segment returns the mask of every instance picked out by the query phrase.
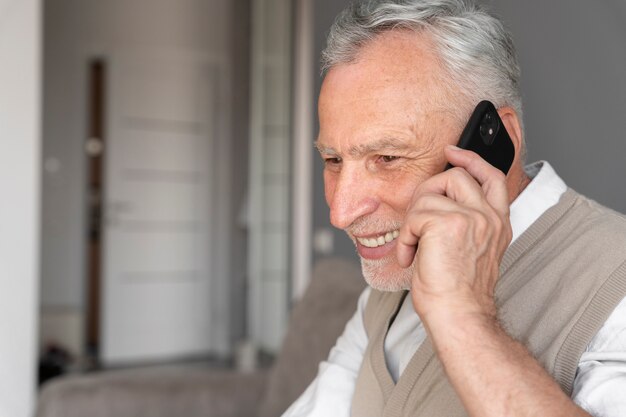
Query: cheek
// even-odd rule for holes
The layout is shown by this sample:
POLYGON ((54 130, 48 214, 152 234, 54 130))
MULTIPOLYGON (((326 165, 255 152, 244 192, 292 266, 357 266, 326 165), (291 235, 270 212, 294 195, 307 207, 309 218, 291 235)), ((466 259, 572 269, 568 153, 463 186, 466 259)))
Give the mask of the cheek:
POLYGON ((403 169, 386 173, 379 178, 378 188, 384 201, 388 206, 392 207, 394 211, 404 214, 418 185, 422 183, 428 176, 428 175, 418 170, 405 167, 403 169))
POLYGON ((416 185, 411 182, 396 182, 385 188, 386 200, 387 204, 393 208, 397 212, 403 214, 405 213, 413 195, 416 185))

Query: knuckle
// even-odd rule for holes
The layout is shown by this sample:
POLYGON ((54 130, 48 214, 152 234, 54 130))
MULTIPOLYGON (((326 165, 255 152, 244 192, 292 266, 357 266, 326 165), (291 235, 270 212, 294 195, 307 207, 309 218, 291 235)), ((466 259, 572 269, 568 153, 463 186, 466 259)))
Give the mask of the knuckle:
POLYGON ((469 175, 465 169, 459 167, 455 167, 450 170, 450 174, 453 180, 457 181, 461 181, 466 179, 468 175, 469 175))
POLYGON ((458 232, 467 230, 469 226, 468 217, 466 214, 458 212, 452 212, 447 214, 446 222, 446 226, 452 230, 458 232))
POLYGON ((404 222, 400 230, 400 235, 404 232, 407 233, 410 231, 415 229, 421 224, 426 213, 426 211, 416 207, 411 207, 406 213, 404 218, 404 222))
POLYGON ((497 226, 497 222, 493 222, 493 219, 485 213, 478 211, 476 215, 475 220, 477 225, 480 229, 485 230, 493 226, 497 226))
POLYGON ((415 209, 424 210, 428 208, 433 207, 436 201, 436 197, 433 194, 429 193, 423 193, 416 197, 415 202, 414 200, 413 206, 415 209))
POLYGON ((497 231, 497 224, 494 224, 493 220, 486 214, 482 212, 477 212, 473 218, 474 228, 476 232, 480 236, 486 236, 490 237, 495 227, 497 231))
POLYGON ((504 172, 496 168, 494 168, 493 171, 494 171, 493 176, 496 181, 504 183, 506 180, 506 174, 504 174, 504 172))

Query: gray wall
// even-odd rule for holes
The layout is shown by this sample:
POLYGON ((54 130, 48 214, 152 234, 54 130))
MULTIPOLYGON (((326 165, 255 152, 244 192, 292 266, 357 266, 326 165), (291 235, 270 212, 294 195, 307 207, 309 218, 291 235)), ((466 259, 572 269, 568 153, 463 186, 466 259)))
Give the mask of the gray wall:
POLYGON ((626 138, 623 131, 623 122, 626 111, 626 3, 622 0, 604 0, 589 2, 561 0, 549 2, 537 0, 491 0, 493 7, 504 19, 513 32, 519 51, 523 74, 522 84, 525 102, 526 135, 529 149, 529 161, 544 159, 551 163, 569 186, 618 211, 626 212, 626 187, 623 182, 626 177, 626 138))
MULTIPOLYGON (((518 48, 523 72, 522 82, 525 105, 526 134, 529 151, 528 161, 548 160, 569 186, 602 203, 621 212, 626 212, 626 162, 626 140, 622 126, 626 111, 626 3, 622 0, 603 0, 591 2, 564 0, 553 1, 535 0, 484 0, 498 14, 512 31, 518 48)), ((317 0, 316 5, 316 58, 323 48, 325 36, 335 14, 349 2, 345 0, 317 0)), ((328 221, 328 209, 324 201, 321 163, 316 155, 314 198, 314 230, 331 227, 328 221)), ((356 259, 353 247, 342 231, 334 231, 336 254, 356 259)), ((316 79, 317 93, 322 80, 316 79)))

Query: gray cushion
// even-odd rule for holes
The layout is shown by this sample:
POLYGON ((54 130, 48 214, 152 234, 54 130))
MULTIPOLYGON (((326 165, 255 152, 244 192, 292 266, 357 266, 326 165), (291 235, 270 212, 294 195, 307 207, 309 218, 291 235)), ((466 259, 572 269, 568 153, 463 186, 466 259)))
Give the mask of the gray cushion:
POLYGON ((39 397, 37 417, 248 417, 255 415, 265 386, 266 371, 247 374, 226 370, 204 369, 196 369, 185 366, 180 367, 159 367, 110 371, 60 378, 45 385, 39 397))
POLYGON ((56 379, 45 385, 39 396, 37 417, 248 417, 278 417, 301 394, 316 375, 318 364, 327 357, 330 349, 355 311, 357 300, 365 286, 359 267, 350 261, 334 258, 319 261, 314 269, 310 285, 301 301, 294 307, 284 343, 270 374, 266 371, 244 374, 229 370, 200 369, 187 366, 134 369, 102 372, 56 379))

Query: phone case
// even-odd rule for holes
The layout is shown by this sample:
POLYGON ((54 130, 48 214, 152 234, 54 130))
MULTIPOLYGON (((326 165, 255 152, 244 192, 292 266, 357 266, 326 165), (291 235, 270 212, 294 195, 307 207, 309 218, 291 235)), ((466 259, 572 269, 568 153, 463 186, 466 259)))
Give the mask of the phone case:
MULTIPOLYGON (((476 107, 462 133, 457 146, 461 148, 470 150, 478 154, 489 163, 502 171, 506 174, 508 171, 513 161, 515 153, 514 147, 509 135, 493 104, 488 101, 482 101, 476 107)), ((449 163, 446 169, 453 167, 449 163)))

